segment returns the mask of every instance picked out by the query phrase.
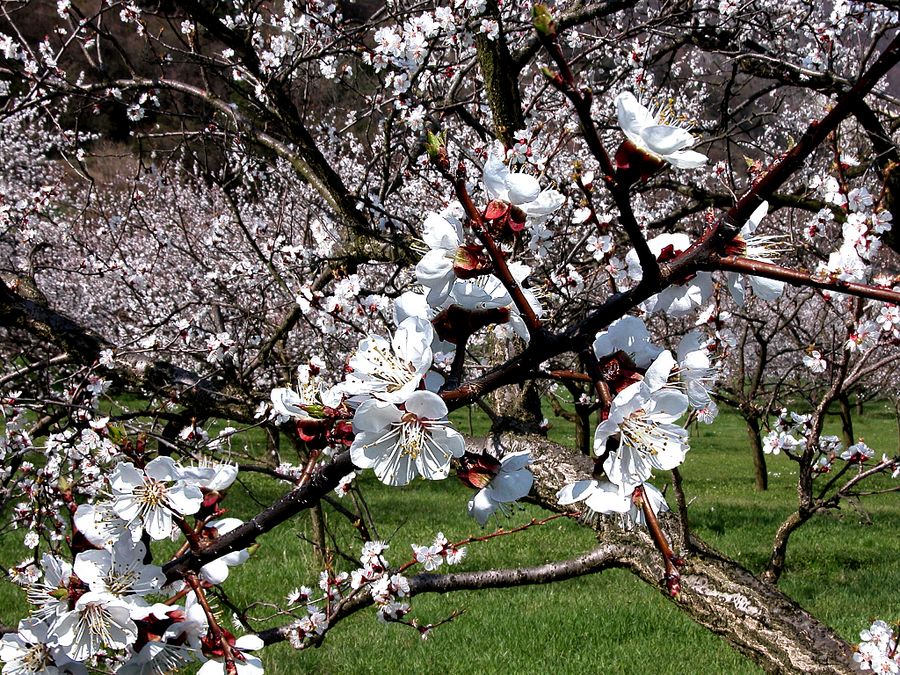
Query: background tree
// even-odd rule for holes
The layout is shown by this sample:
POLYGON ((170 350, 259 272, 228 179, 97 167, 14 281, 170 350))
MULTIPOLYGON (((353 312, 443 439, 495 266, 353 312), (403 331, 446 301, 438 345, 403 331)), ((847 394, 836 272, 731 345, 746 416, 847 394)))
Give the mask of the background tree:
MULTIPOLYGON (((3 164, 0 221, 4 426, 3 500, 36 553, 13 572, 37 608, 33 620, 3 642, 9 662, 30 646, 62 667, 174 667, 197 659, 226 672, 257 667, 252 649, 287 639, 298 648, 321 643, 342 619, 372 604, 381 618, 429 630, 405 618, 415 594, 552 582, 622 566, 669 596, 679 608, 771 671, 846 672, 852 661, 848 642, 792 602, 778 587, 791 534, 815 515, 872 492, 896 492, 897 459, 823 437, 824 416, 836 401, 895 359, 900 329, 895 252, 880 243, 893 217, 898 106, 890 85, 900 53, 892 4, 730 3, 664 6, 616 1, 553 7, 468 2, 440 5, 218 4, 188 0, 153 6, 62 1, 54 12, 43 3, 7 3, 3 11, 3 164), (758 578, 691 535, 688 504, 677 472, 688 446, 677 418, 713 420, 714 356, 727 353, 736 397, 787 381, 779 358, 807 394, 813 410, 785 412, 766 441, 798 465, 798 507, 776 533, 767 570, 758 578), (533 567, 434 574, 437 565, 459 563, 463 544, 438 537, 407 563, 389 561, 354 471, 371 468, 387 484, 446 477, 452 467, 476 492, 470 510, 479 521, 524 495, 553 513, 582 516, 600 539, 594 552, 533 567), (322 566, 321 593, 297 592, 282 627, 233 639, 211 604, 228 573, 265 534, 305 510, 313 513, 313 542, 322 566), (578 394, 583 445, 595 410, 594 460, 535 435, 541 401, 522 396, 549 379, 578 394), (292 485, 244 524, 221 520, 220 503, 239 468, 292 485), (444 415, 503 390, 490 454, 468 452, 444 415), (147 587, 110 593, 113 559, 127 560, 147 587), (263 426, 270 442, 265 459, 240 449, 240 430, 263 426), (351 524, 363 556, 337 545, 328 512, 351 524), (674 514, 648 477, 673 471, 674 514), (159 541, 174 530, 181 544, 162 564, 159 541), (502 400, 529 401, 517 424, 502 400), (205 429, 216 419, 230 424, 213 439, 205 429), (352 495, 352 507, 329 496, 334 489, 352 495), (774 252, 770 233, 788 239, 774 252)), ((856 661, 892 658, 885 636, 865 641, 856 661)))

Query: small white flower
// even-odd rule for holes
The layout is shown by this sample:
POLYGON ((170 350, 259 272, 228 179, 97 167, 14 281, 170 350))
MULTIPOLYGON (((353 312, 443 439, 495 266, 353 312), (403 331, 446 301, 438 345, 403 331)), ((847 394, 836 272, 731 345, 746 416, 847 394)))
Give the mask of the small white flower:
POLYGON ((354 430, 357 434, 350 449, 353 463, 360 468, 373 468, 379 480, 390 485, 407 485, 418 473, 428 479, 435 480, 447 478, 451 459, 463 455, 465 448, 464 438, 445 421, 448 410, 442 399, 432 392, 419 390, 409 395, 405 402, 405 412, 392 403, 371 399, 360 405, 353 418, 354 430))
POLYGON ((681 464, 688 449, 687 431, 672 423, 687 411, 688 399, 686 395, 667 385, 668 376, 675 362, 670 352, 664 351, 647 370, 643 380, 626 387, 613 400, 607 419, 599 424, 595 432, 594 449, 596 456, 602 456, 606 451, 608 441, 613 435, 619 434, 619 445, 608 454, 603 466, 608 478, 618 485, 622 495, 628 495, 651 476, 653 469, 669 470, 681 464))
POLYGON ((529 494, 533 481, 533 474, 525 467, 532 462, 529 451, 507 453, 500 459, 500 466, 497 473, 484 488, 478 491, 468 504, 468 512, 480 525, 484 526, 490 516, 498 510, 505 511, 506 505, 514 502, 529 494))
POLYGON ((541 222, 557 211, 565 201, 565 196, 553 189, 541 189, 538 179, 528 174, 517 172, 511 172, 503 160, 504 154, 501 145, 495 144, 491 151, 485 164, 483 177, 485 190, 489 199, 504 202, 520 209, 531 222, 541 222))
MULTIPOLYGON (((775 238, 755 235, 755 231, 768 210, 768 202, 764 201, 750 216, 738 235, 729 246, 729 252, 751 259, 772 263, 777 252, 773 244, 775 238)), ((755 295, 766 301, 772 301, 778 299, 783 292, 784 282, 748 274, 750 285, 755 295)), ((746 292, 744 287, 743 276, 737 272, 726 272, 729 291, 737 304, 743 306, 746 292)))
POLYGON ((422 378, 431 366, 433 358, 431 347, 433 339, 433 328, 429 321, 415 317, 409 317, 402 322, 390 342, 379 336, 370 336, 360 341, 358 349, 349 360, 351 371, 343 387, 350 395, 369 394, 383 401, 401 404, 417 389, 422 378))
MULTIPOLYGON (((700 307, 712 294, 712 273, 700 271, 690 280, 681 285, 672 285, 647 300, 644 305, 648 313, 662 311, 674 317, 683 316, 700 307)), ((669 259, 687 250, 691 244, 689 237, 684 233, 661 234, 647 241, 651 253, 659 259, 669 259)), ((627 276, 636 281, 640 281, 644 275, 636 251, 632 248, 626 255, 627 276)))
POLYGON ((162 540, 171 534, 173 515, 180 516, 196 513, 200 508, 203 498, 200 488, 183 480, 179 466, 169 457, 161 456, 148 463, 143 471, 137 469, 129 462, 119 464, 110 477, 114 512, 133 528, 141 527, 155 540, 162 540))
MULTIPOLYGON (((264 648, 264 642, 256 635, 249 634, 239 637, 231 648, 234 656, 234 663, 238 675, 263 675, 264 669, 261 660, 248 652, 264 648)), ((198 675, 224 675, 228 672, 226 666, 224 657, 217 657, 206 662, 198 671, 198 675)))
MULTIPOLYGON (((567 505, 583 501, 588 508, 597 513, 606 514, 620 514, 623 529, 630 529, 636 525, 646 526, 646 518, 640 505, 636 504, 632 494, 622 495, 618 486, 608 481, 582 480, 565 486, 556 494, 560 505, 567 505)), ((653 512, 658 514, 669 510, 662 493, 652 485, 644 482, 641 486, 643 493, 643 498, 647 500, 653 512)))
POLYGON ((87 592, 78 599, 73 610, 63 614, 53 628, 60 646, 69 658, 77 662, 84 662, 102 649, 123 649, 137 639, 137 628, 130 617, 130 606, 108 594, 87 592))
POLYGON ((623 92, 617 96, 615 102, 617 110, 619 126, 631 142, 639 149, 678 168, 697 168, 707 163, 707 157, 697 152, 687 149, 694 145, 694 136, 682 127, 661 123, 658 115, 654 115, 645 107, 639 103, 631 92, 623 92))
POLYGON ((822 373, 827 369, 827 363, 818 350, 812 350, 809 354, 802 357, 803 364, 813 372, 817 374, 822 373))
POLYGON ((448 212, 444 214, 428 213, 423 228, 423 237, 430 250, 416 266, 416 280, 427 289, 427 302, 433 307, 440 307, 447 298, 457 277, 454 268, 455 259, 459 248, 463 241, 462 225, 458 219, 448 212))
POLYGON ((611 323, 606 330, 598 333, 593 344, 594 353, 598 359, 602 359, 621 350, 629 356, 638 368, 647 368, 656 359, 663 350, 650 342, 649 332, 643 320, 633 316, 626 316, 611 323))

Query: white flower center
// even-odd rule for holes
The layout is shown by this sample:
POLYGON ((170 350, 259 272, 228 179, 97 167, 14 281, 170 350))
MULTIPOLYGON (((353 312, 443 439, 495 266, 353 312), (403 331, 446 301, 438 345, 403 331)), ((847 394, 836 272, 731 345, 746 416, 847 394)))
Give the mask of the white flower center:
POLYGON ((92 603, 87 605, 81 610, 80 615, 75 627, 75 640, 73 644, 83 644, 88 641, 92 641, 93 637, 99 637, 102 644, 108 644, 112 642, 112 637, 109 631, 111 616, 104 605, 97 603, 92 603))
POLYGON ((53 663, 46 645, 42 644, 37 644, 28 649, 21 659, 21 665, 24 672, 40 673, 46 671, 48 666, 53 663))
POLYGON ((373 375, 388 383, 387 391, 391 393, 400 390, 409 380, 409 376, 415 372, 411 364, 401 359, 391 351, 386 350, 377 345, 370 348, 366 353, 366 358, 373 366, 373 375))
POLYGON ((680 447, 682 443, 681 438, 677 432, 677 427, 655 421, 642 409, 638 409, 625 418, 619 426, 622 444, 654 456, 670 447, 680 447))
POLYGON ((142 486, 136 486, 133 493, 135 501, 141 504, 141 511, 142 515, 153 509, 166 505, 167 489, 165 483, 147 478, 145 478, 142 486))

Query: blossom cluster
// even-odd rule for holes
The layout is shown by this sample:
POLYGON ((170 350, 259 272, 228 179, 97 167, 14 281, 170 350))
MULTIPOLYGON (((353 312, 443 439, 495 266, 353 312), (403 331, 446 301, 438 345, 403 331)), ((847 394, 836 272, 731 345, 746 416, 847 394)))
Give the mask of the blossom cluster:
MULTIPOLYGON (((179 531, 189 532, 196 542, 211 543, 243 524, 237 518, 222 518, 219 503, 238 474, 232 465, 184 466, 167 456, 160 456, 141 466, 119 460, 94 501, 71 506, 73 527, 70 543, 74 556, 72 563, 56 554, 44 553, 39 564, 25 563, 10 572, 25 590, 32 614, 20 623, 18 632, 5 636, 0 643, 0 658, 9 672, 87 672, 87 667, 115 668, 117 672, 162 672, 200 661, 205 674, 224 672, 223 629, 210 632, 210 616, 196 594, 200 591, 183 581, 169 582, 161 567, 152 563, 152 551, 145 543, 178 537, 179 531), (188 524, 186 517, 194 516, 195 524, 188 524)), ((208 587, 226 581, 230 568, 248 560, 248 550, 238 550, 208 562, 197 572, 198 583, 208 587)), ((243 651, 259 648, 262 642, 253 635, 229 639, 232 658, 253 672, 262 672, 259 660, 243 651)))
POLYGON ((862 672, 883 673, 895 674, 900 672, 900 651, 898 651, 898 637, 896 628, 881 620, 876 620, 869 628, 860 632, 860 642, 853 654, 852 660, 855 667, 862 672))
POLYGON ((655 470, 671 470, 682 463, 689 448, 686 430, 674 423, 690 409, 708 422, 715 416, 716 408, 709 392, 717 373, 710 357, 710 343, 698 332, 689 333, 680 342, 675 355, 650 342, 648 329, 641 319, 629 316, 612 323, 607 330, 598 334, 594 342, 594 354, 614 397, 605 418, 597 426, 594 439, 594 454, 601 459, 607 481, 583 480, 566 486, 557 494, 560 504, 566 505, 582 501, 592 510, 604 514, 621 514, 624 527, 645 523, 641 505, 645 499, 654 512, 667 509, 661 494, 647 482, 655 470))

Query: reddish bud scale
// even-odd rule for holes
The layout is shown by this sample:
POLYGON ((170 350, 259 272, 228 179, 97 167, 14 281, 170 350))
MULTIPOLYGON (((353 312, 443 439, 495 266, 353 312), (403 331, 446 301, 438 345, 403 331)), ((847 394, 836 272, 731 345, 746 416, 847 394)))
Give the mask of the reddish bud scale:
POLYGON ((674 571, 665 575, 664 581, 671 598, 677 598, 681 595, 680 574, 676 571, 674 571))
POLYGON ((501 464, 498 459, 486 453, 475 454, 467 452, 460 460, 460 467, 457 472, 458 478, 466 485, 474 489, 481 489, 487 486, 499 472, 501 464))
POLYGON ((630 140, 626 140, 621 143, 616 152, 614 158, 617 169, 617 178, 621 184, 630 185, 640 180, 645 182, 666 166, 666 162, 661 158, 641 149, 630 140))

